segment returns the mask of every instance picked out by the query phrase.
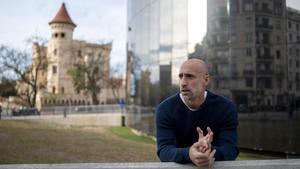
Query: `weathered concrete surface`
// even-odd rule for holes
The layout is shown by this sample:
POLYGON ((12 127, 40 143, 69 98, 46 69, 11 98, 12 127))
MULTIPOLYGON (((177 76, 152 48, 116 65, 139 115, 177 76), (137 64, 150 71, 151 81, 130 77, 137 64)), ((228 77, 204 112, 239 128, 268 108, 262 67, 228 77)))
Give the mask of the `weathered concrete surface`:
MULTIPOLYGON (((76 164, 72 163, 73 164, 20 164, 4 165, 0 165, 0 169, 196 169, 197 167, 190 165, 182 165, 174 163, 80 163, 76 164)), ((300 169, 300 159, 291 159, 287 160, 267 160, 235 161, 217 162, 213 165, 212 169, 300 169)))

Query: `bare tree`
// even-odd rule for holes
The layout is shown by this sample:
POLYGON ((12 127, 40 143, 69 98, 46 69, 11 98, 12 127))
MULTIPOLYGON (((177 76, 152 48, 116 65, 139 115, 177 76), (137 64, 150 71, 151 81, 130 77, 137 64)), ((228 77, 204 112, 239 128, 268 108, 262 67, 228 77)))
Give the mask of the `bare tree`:
POLYGON ((36 52, 36 57, 32 59, 29 53, 25 51, 19 50, 8 46, 2 45, 0 47, 0 66, 1 70, 0 71, 4 77, 8 78, 15 77, 18 81, 17 83, 18 91, 17 95, 30 107, 35 107, 36 100, 38 89, 38 75, 47 68, 47 62, 45 54, 44 49, 43 43, 45 42, 42 38, 38 37, 33 37, 27 40, 28 43, 33 43, 34 51, 32 52, 36 52))
POLYGON ((121 90, 123 80, 122 77, 116 75, 120 72, 121 65, 119 64, 117 65, 111 69, 110 73, 113 75, 111 76, 109 81, 109 85, 112 91, 115 101, 118 102, 120 98, 120 88, 121 90))
POLYGON ((83 90, 84 91, 91 96, 92 100, 92 104, 96 104, 95 105, 99 104, 99 101, 98 94, 102 92, 100 91, 107 86, 109 78, 109 70, 106 64, 109 63, 105 54, 105 51, 101 51, 98 55, 86 53, 85 55, 81 57, 76 57, 78 58, 75 62, 73 66, 68 72, 71 77, 72 77, 73 83, 74 86, 77 91, 83 90))

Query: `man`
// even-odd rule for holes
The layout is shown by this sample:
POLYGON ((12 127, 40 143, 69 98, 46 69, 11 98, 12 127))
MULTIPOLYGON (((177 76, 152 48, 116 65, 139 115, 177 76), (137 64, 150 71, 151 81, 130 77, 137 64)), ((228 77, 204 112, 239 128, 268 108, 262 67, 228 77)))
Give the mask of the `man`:
POLYGON ((198 166, 210 166, 214 160, 218 161, 229 160, 235 160, 239 152, 237 145, 237 127, 238 123, 236 107, 232 102, 225 98, 212 93, 206 89, 209 83, 210 78, 206 64, 201 59, 191 59, 184 62, 181 66, 179 75, 180 83, 180 92, 168 98, 158 105, 156 112, 157 142, 157 154, 162 162, 192 163, 198 166))

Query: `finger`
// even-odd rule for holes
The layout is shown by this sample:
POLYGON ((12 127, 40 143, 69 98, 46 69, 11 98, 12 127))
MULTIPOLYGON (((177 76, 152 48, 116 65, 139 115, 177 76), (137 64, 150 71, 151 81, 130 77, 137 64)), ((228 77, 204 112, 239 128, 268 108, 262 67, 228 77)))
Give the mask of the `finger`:
POLYGON ((211 150, 210 156, 209 154, 210 159, 214 158, 214 156, 216 152, 215 148, 212 152, 211 150))
POLYGON ((209 156, 209 162, 208 167, 211 168, 214 163, 215 159, 214 156, 216 152, 215 148, 214 150, 212 150, 209 156))
POLYGON ((210 169, 213 165, 215 160, 215 158, 212 158, 209 162, 208 168, 209 167, 210 169))
POLYGON ((195 161, 195 165, 199 167, 209 166, 210 160, 206 160, 202 159, 198 160, 198 159, 195 161))
POLYGON ((201 137, 202 139, 203 137, 203 132, 200 127, 197 127, 196 130, 197 130, 199 137, 199 141, 201 137))
POLYGON ((191 148, 194 148, 198 150, 200 148, 201 144, 200 142, 195 142, 192 146, 191 148))
POLYGON ((210 158, 210 150, 205 151, 204 153, 200 152, 195 153, 196 159, 198 159, 209 160, 210 158))
POLYGON ((209 128, 211 127, 207 127, 208 135, 207 133, 208 137, 208 142, 210 142, 211 143, 213 139, 213 133, 211 129, 209 128))

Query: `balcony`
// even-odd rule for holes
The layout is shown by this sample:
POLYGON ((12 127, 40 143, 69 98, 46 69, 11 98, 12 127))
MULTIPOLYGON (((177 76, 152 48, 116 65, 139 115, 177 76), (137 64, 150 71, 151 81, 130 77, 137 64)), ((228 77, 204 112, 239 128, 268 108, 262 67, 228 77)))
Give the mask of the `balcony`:
POLYGON ((274 58, 275 57, 269 54, 265 54, 263 55, 257 54, 257 59, 256 57, 257 61, 272 61, 274 58))
POLYGON ((271 45, 270 40, 266 39, 262 39, 262 40, 257 39, 256 42, 257 45, 263 45, 270 46, 271 45))
MULTIPOLYGON (((113 169, 111 168, 118 169, 197 169, 198 167, 191 165, 184 165, 170 162, 166 163, 152 162, 154 163, 79 163, 57 164, 12 164, 0 165, 0 169, 58 169, 113 169)), ((284 159, 282 160, 262 160, 240 161, 233 161, 215 162, 212 168, 215 169, 242 169, 240 168, 249 169, 255 169, 259 168, 270 169, 279 169, 277 168, 291 169, 300 168, 300 159, 284 159)), ((203 167, 204 169, 208 167, 203 167)))
POLYGON ((263 8, 255 7, 255 12, 258 14, 272 15, 273 13, 273 11, 271 9, 267 8, 263 8))
POLYGON ((258 24, 257 22, 256 27, 257 28, 264 31, 272 31, 273 30, 273 26, 272 25, 264 24, 258 24))
POLYGON ((274 71, 270 70, 257 70, 256 72, 256 76, 259 77, 269 77, 274 75, 274 71))
POLYGON ((254 75, 254 71, 252 70, 244 70, 243 72, 243 76, 253 76, 254 75))

